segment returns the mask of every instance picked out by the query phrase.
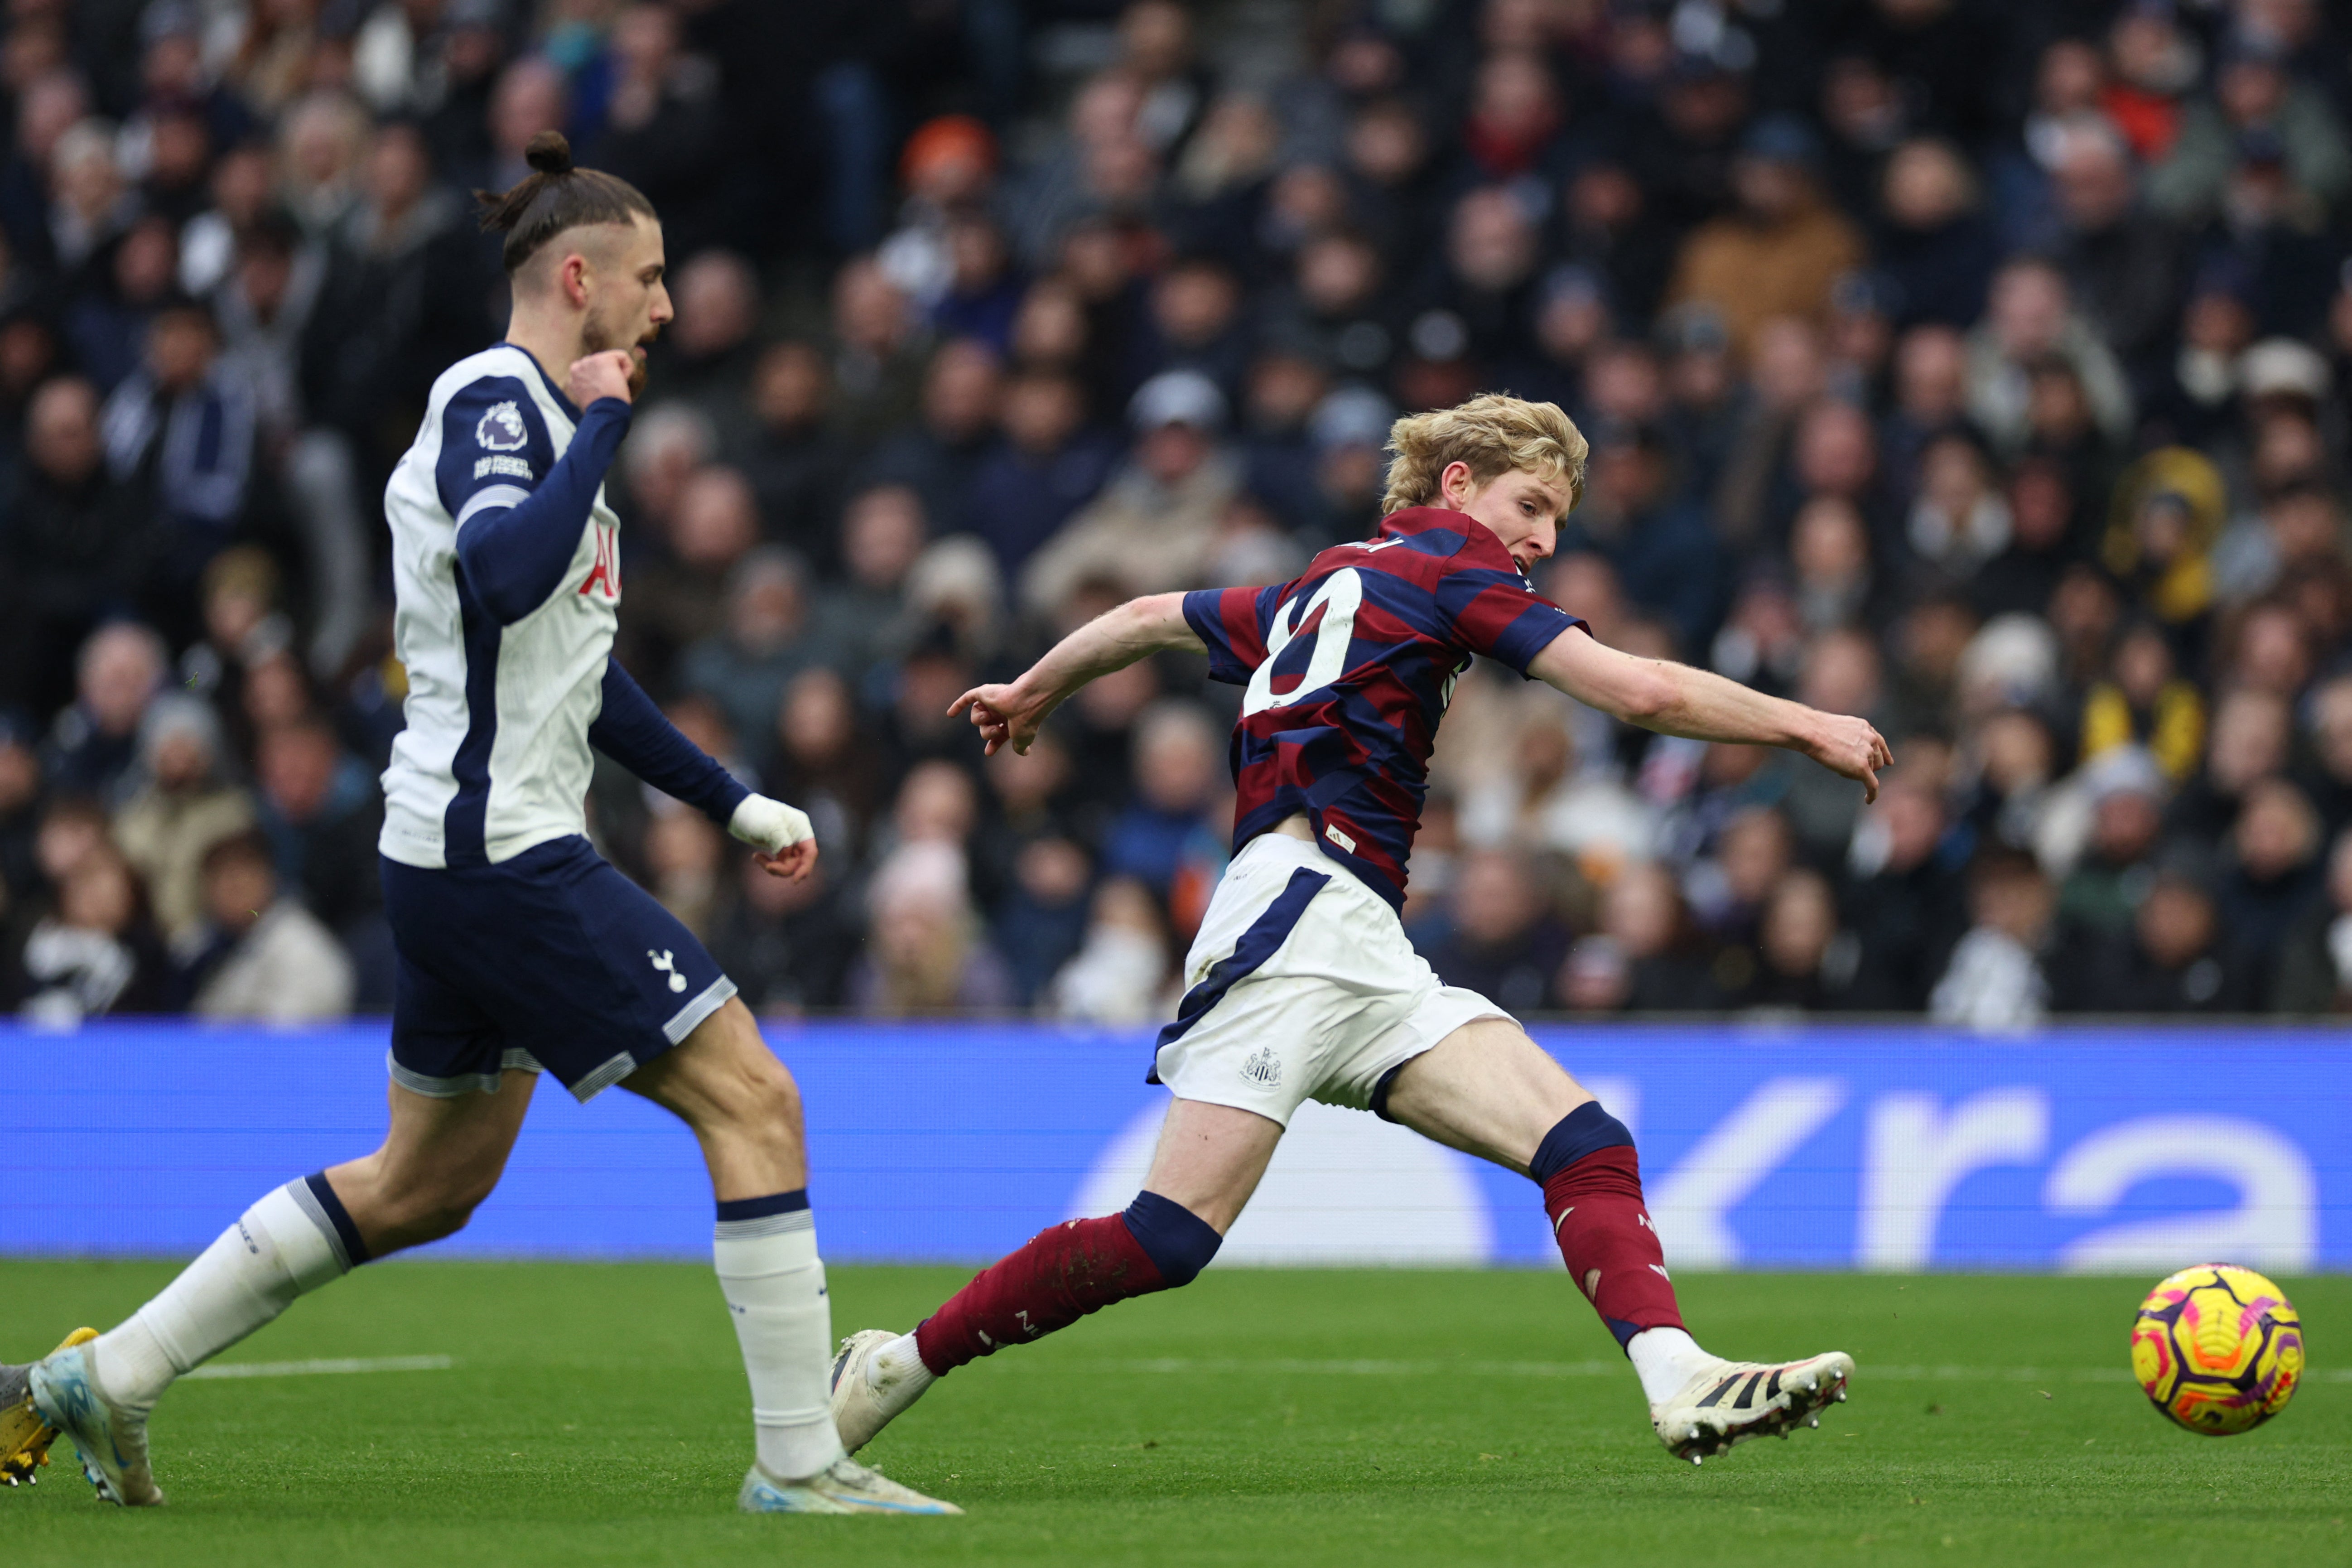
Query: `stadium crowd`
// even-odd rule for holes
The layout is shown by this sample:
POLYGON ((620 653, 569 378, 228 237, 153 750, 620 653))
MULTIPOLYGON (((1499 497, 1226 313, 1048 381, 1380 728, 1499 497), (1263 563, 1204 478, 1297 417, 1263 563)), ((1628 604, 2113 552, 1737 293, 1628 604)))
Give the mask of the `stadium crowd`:
POLYGON ((1518 1011, 1904 1011, 2000 1030, 2066 1011, 2331 1013, 2352 1004, 2352 582, 2343 487, 2352 374, 2352 37, 2314 0, 1246 0, 1191 7, 1170 0, 11 0, 0 70, 0 1003, 40 1022, 158 1010, 289 1020, 386 1008, 392 963, 376 888, 377 773, 401 721, 381 491, 439 372, 504 325, 496 246, 474 231, 468 192, 511 184, 530 135, 551 127, 660 207, 677 311, 609 487, 625 519, 621 658, 705 748, 819 823, 821 874, 800 887, 761 876, 709 821, 602 767, 590 800, 599 846, 708 941, 758 1012, 1012 1013, 1129 1024, 1170 1016, 1182 949, 1227 852, 1231 690, 1174 657, 1095 682, 1029 753, 985 760, 949 700, 1132 593, 1277 581, 1375 522, 1390 420, 1492 388, 1559 402, 1592 439, 1589 489, 1538 584, 1605 638, 1875 720, 1899 758, 1879 800, 1789 755, 1649 737, 1486 667, 1464 674, 1439 744, 1406 921, 1443 974, 1518 1011))

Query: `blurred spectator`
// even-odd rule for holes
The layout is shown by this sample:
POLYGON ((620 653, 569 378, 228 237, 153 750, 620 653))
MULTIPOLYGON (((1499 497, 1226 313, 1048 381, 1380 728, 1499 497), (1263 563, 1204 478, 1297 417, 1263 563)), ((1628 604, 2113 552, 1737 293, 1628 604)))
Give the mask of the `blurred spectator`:
POLYGON ((1116 583, 1130 595, 1194 584, 1218 520, 1238 485, 1238 464, 1217 442, 1226 421, 1225 397, 1209 379, 1194 371, 1174 370, 1155 377, 1137 392, 1129 414, 1137 436, 1134 455, 1098 498, 1074 515, 1059 535, 1033 556, 1023 575, 1022 597, 1031 607, 1044 611, 1065 602, 1083 580, 1098 578, 1116 583))
POLYGON ((1468 854, 1461 867, 1454 895, 1454 931, 1428 952, 1429 962, 1444 983, 1477 991, 1507 1011, 1531 1011, 1547 1005, 1553 979, 1568 952, 1568 934, 1548 910, 1533 868, 1515 852, 1482 849, 1468 854))
POLYGON ((58 792, 114 803, 128 794, 141 727, 165 675, 165 645, 152 630, 134 623, 117 622, 100 628, 83 643, 78 657, 77 700, 58 714, 44 744, 44 769, 58 792))
POLYGON ((726 581, 723 628, 687 647, 677 663, 682 686, 716 702, 743 745, 746 760, 756 769, 765 770, 776 741, 776 718, 785 689, 803 672, 824 662, 828 649, 814 627, 802 564, 790 552, 773 546, 751 550, 730 567, 726 581))
POLYGON ((1138 799, 1110 824, 1103 843, 1105 874, 1137 879, 1162 900, 1180 933, 1195 930, 1223 865, 1226 833, 1208 815, 1223 784, 1223 747, 1214 724, 1196 705, 1171 699, 1147 709, 1134 725, 1134 768, 1138 799))
POLYGON ((106 469, 96 393, 86 381, 62 375, 43 384, 25 412, 24 460, 4 509, 7 521, 0 531, 0 556, 7 566, 0 595, 7 614, 0 619, 0 690, 37 712, 52 712, 70 696, 75 675, 69 655, 102 615, 129 606, 147 545, 145 519, 138 492, 112 482, 106 469))
POLYGON ((877 870, 870 888, 871 927, 866 947, 848 979, 848 1001, 862 1016, 897 1017, 1002 1010, 1013 1001, 1010 977, 1002 960, 979 930, 968 893, 963 856, 950 844, 927 840, 902 845, 877 870))
POLYGON ((1709 972, 1706 951, 1671 873, 1653 862, 1630 865, 1609 883, 1603 897, 1601 932, 1580 940, 1571 951, 1558 984, 1561 1005, 1579 1011, 1679 1012, 1713 1010, 1719 1003, 1709 972))
POLYGON ((1633 603, 1669 623, 1678 645, 1686 651, 1706 647, 1722 609, 1724 593, 1715 543, 1701 509, 1675 491, 1670 455, 1655 430, 1606 426, 1592 432, 1587 496, 1560 531, 1559 552, 1590 551, 1608 561, 1633 603))
POLYGON ((2325 897, 2315 900, 2286 934, 2279 949, 2268 1005, 2277 1012, 2310 1016, 2339 1014, 2352 1007, 2352 833, 2338 835, 2326 862, 2325 897))
POLYGON ((1857 1003, 1881 1010, 1916 1011, 1927 1007, 1931 991, 1946 972, 1955 945, 1969 924, 1967 905, 1943 801, 1934 784, 1906 768, 1884 778, 1879 800, 1858 823, 1850 855, 1844 924, 1856 933, 1862 949, 1857 969, 1857 1003))
POLYGON ((2221 529, 2226 500, 2221 476, 2210 461, 2187 449, 2174 447, 2157 450, 2135 464, 2118 484, 2110 521, 2100 549, 2100 560, 2172 635, 2197 648, 2212 606, 2214 587, 2210 553, 2221 529))
POLYGON ((298 900, 281 893, 267 843, 257 835, 249 833, 221 840, 205 852, 202 864, 203 901, 206 923, 189 945, 195 954, 185 966, 184 983, 193 988, 192 1011, 205 1018, 291 1024, 333 1020, 349 1013, 355 984, 351 962, 334 938, 298 900))
POLYGON ((1067 374, 1041 370, 1021 373, 1005 386, 1003 404, 1003 439, 977 466, 963 502, 962 521, 989 545, 1007 579, 1016 579, 1034 552, 1101 489, 1118 458, 1115 444, 1085 427, 1084 390, 1067 374))
POLYGON ((821 845, 845 868, 863 854, 865 835, 880 787, 880 765, 869 738, 860 732, 854 697, 841 674, 821 664, 795 677, 785 689, 772 723, 774 750, 761 774, 765 789, 777 797, 791 800, 810 815, 821 845))
POLYGON ((2070 283, 2074 300, 2093 327, 2127 366, 2147 365, 2177 320, 2184 259, 2183 237, 2168 221, 2140 207, 2131 153, 2119 136, 2100 121, 2087 120, 2069 124, 2057 137, 2051 167, 2057 220, 2053 256, 2070 283))
POLYGON ((1836 902, 1826 879, 1801 866, 1787 871, 1774 886, 1764 906, 1759 930, 1757 960, 1748 984, 1724 999, 1733 1008, 1811 1012, 1832 1010, 1847 1005, 1859 952, 1853 937, 1838 930, 1836 902))
POLYGON ((842 1005, 845 978, 856 958, 859 935, 841 899, 839 868, 854 851, 820 829, 821 854, 816 868, 800 882, 771 875, 746 855, 735 868, 739 889, 710 940, 711 953, 737 985, 747 1005, 760 1017, 795 1016, 842 1005))
POLYGON ((2065 276, 2048 260, 2028 258, 2010 260, 1993 277, 1987 312, 1969 336, 1967 413, 2004 452, 2022 447, 2030 429, 2032 367, 2048 357, 2063 358, 2074 369, 2098 426, 2113 440, 2127 435, 2133 413, 2130 389, 2116 353, 2076 310, 2065 276))
POLYGON ((589 142, 583 162, 627 180, 653 201, 680 253, 690 255, 725 235, 730 218, 712 205, 724 132, 713 66, 683 49, 682 17, 668 7, 651 3, 625 5, 613 19, 610 33, 610 80, 602 135, 589 142))
POLYGON ((2003 500, 2010 527, 2008 544, 1979 568, 1970 584, 1974 602, 1986 617, 2019 614, 2039 616, 2050 604, 2066 567, 2078 556, 2073 493, 2061 466, 2042 457, 2029 457, 2012 468, 2003 500))
POLYGON ((2310 759, 2298 776, 2320 814, 2330 839, 2352 824, 2352 675, 2339 675, 2320 683, 2311 694, 2307 706, 2310 723, 2310 759))
POLYGON ((2242 30, 2228 40, 2210 92, 2188 105, 2168 154, 2150 177, 2150 202, 2178 218, 2211 216, 2223 201, 2230 174, 2248 141, 2267 139, 2297 190, 2323 209, 2341 199, 2352 186, 2352 152, 2347 151, 2346 123, 2319 88, 2292 74, 2277 40, 2242 30))
POLYGON ((845 264, 835 277, 833 294, 834 384, 844 426, 854 438, 866 444, 903 423, 917 405, 922 352, 909 300, 871 258, 861 258, 845 264))
POLYGON ((40 1027, 70 1028, 87 1018, 110 1014, 160 1011, 169 993, 170 968, 162 942, 154 931, 137 876, 121 855, 101 837, 66 864, 47 868, 57 890, 52 906, 32 923, 16 957, 17 1003, 22 1017, 40 1027))
POLYGON ((1965 329, 1983 310, 1989 280, 2000 257, 1994 224, 1980 214, 1977 178, 1958 149, 1940 140, 1923 138, 1903 143, 1886 163, 1883 199, 1886 230, 1879 244, 1877 264, 1887 271, 1899 292, 1901 325, 1927 322, 1965 329))
MULTIPOLYGON (((2259 780, 2247 789, 2229 841, 2228 867, 2216 888, 2215 905, 2222 923, 2233 941, 2252 955, 2274 955, 2287 931, 2322 890, 2321 834, 2318 817, 2299 788, 2282 777, 2259 780)), ((2252 967, 2264 971, 2268 963, 2257 961, 2252 967)))
POLYGON ((2049 880, 2031 856, 2013 850, 1989 850, 1970 868, 1969 904, 1973 923, 1953 951, 1950 964, 1932 994, 1929 1011, 1937 1022, 1986 1034, 2016 1034, 2030 1031, 2042 1021, 2052 1004, 2052 984, 2043 965, 2055 901, 2049 880))
POLYGON ((760 518, 751 487, 740 471, 716 464, 698 469, 683 482, 666 526, 667 552, 632 576, 629 588, 638 613, 632 617, 641 639, 639 657, 656 668, 667 668, 687 649, 730 627, 730 587, 736 569, 760 542, 760 518))
POLYGON ((214 844, 251 830, 256 821, 249 794, 222 778, 223 739, 218 721, 208 705, 194 698, 166 694, 149 706, 139 732, 139 786, 113 818, 113 838, 148 889, 153 916, 166 942, 185 941, 205 920, 201 866, 214 844))
POLYGON ((919 499, 924 514, 939 532, 954 531, 964 526, 966 503, 982 457, 996 428, 1002 397, 998 361, 989 347, 971 339, 945 342, 933 356, 925 375, 919 424, 885 440, 868 458, 861 472, 861 483, 905 485, 919 499))
POLYGON ((1648 860, 1656 851, 1661 833, 1653 809, 1601 767, 1584 765, 1576 750, 1576 740, 1556 707, 1546 703, 1520 725, 1512 766, 1494 768, 1463 803, 1461 831, 1465 841, 1479 847, 1541 846, 1565 854, 1595 880, 1605 881, 1628 863, 1648 860))
POLYGON ((761 304, 758 277, 750 262, 731 251, 714 249, 695 254, 677 270, 671 289, 677 318, 656 346, 662 356, 649 370, 648 387, 659 386, 661 397, 692 400, 723 430, 737 420, 749 395, 757 355, 756 334, 761 304))
POLYGON ((183 637, 193 629, 188 615, 203 569, 230 542, 253 503, 257 409, 247 383, 218 373, 219 334, 208 310, 182 302, 158 311, 148 330, 142 365, 109 395, 100 419, 110 474, 118 484, 135 484, 151 497, 156 532, 146 574, 146 598, 167 631, 183 637))
POLYGON ((280 885, 299 895, 309 910, 338 933, 348 936, 356 923, 378 912, 382 905, 376 843, 383 817, 381 793, 373 770, 345 749, 331 726, 315 717, 303 717, 270 727, 259 736, 254 774, 260 796, 259 824, 271 850, 280 885))
POLYGON ((708 939, 715 930, 726 889, 723 880, 728 845, 720 828, 698 812, 671 805, 653 811, 646 832, 643 853, 648 889, 666 910, 698 938, 708 939))
POLYGON ((1150 889, 1134 879, 1115 876, 1105 879, 1096 889, 1082 946, 1055 974, 1043 999, 1045 1012, 1065 1020, 1128 1027, 1160 1020, 1172 1013, 1176 1002, 1160 908, 1150 889))
POLYGON ((2274 694, 2243 687, 2224 696, 2210 729, 2202 768, 2184 784, 2167 814, 2170 832, 2206 845, 2218 844, 2234 824, 2248 790, 2258 781, 2282 773, 2288 764, 2291 732, 2290 710, 2284 700, 2274 694))
MULTIPOLYGON (((1010 888, 994 913, 993 924, 1002 940, 1019 1000, 1025 1004, 1036 1002, 1047 984, 1097 932, 1087 907, 1092 868, 1085 850, 1072 838, 1056 834, 1037 837, 1020 845, 1013 858, 1010 888)), ((1131 936, 1107 937, 1112 949, 1132 949, 1131 936)), ((1163 948, 1157 905, 1152 906, 1153 941, 1163 948)), ((1138 932, 1142 927, 1129 920, 1124 930, 1138 932)), ((1043 749, 1033 745, 1031 756, 1043 749)))
POLYGON ((838 458, 827 423, 831 387, 830 370, 819 351, 810 343, 789 341, 764 349, 755 363, 749 399, 751 430, 743 438, 740 462, 757 496, 767 537, 782 542, 819 563, 829 563, 835 555, 830 526, 838 482, 838 458))
POLYGON ((2194 684, 2179 678, 2172 646, 2155 626, 2144 623, 2128 629, 2116 644, 2108 677, 2091 685, 2081 719, 2081 754, 2085 763, 2126 743, 2145 746, 2165 775, 2178 782, 2191 773, 2203 747, 2206 717, 2202 697, 2194 684))
POLYGON ((901 654, 926 628, 912 624, 906 588, 930 531, 919 496, 910 486, 887 483, 868 489, 850 500, 841 528, 844 582, 825 600, 820 629, 835 660, 857 678, 876 664, 901 654))
POLYGON ((1920 455, 1916 499, 1906 525, 1906 539, 1914 556, 1941 576, 1965 581, 2011 545, 2012 516, 1996 484, 1991 459, 1970 436, 1956 431, 1933 439, 1920 455))
POLYGON ((1746 135, 1732 168, 1732 187, 1738 205, 1736 214, 1701 226, 1685 242, 1666 295, 1669 304, 1702 300, 1722 313, 1735 353, 1746 353, 1760 323, 1773 317, 1817 318, 1827 310, 1832 281, 1864 260, 1863 242, 1852 223, 1822 201, 1814 180, 1822 152, 1817 135, 1793 116, 1771 116, 1761 121, 1746 135))
POLYGON ((2128 927, 2154 877, 2153 859, 2161 837, 2166 777, 2152 755, 2140 746, 2126 744, 2105 750, 2084 767, 2083 784, 2092 817, 2086 850, 2063 879, 2057 908, 2060 917, 2074 928, 2102 936, 2117 935, 2128 927))
POLYGON ((2066 965, 2059 1006, 2074 1009, 2145 1015, 2239 1012, 2254 1005, 2257 996, 2255 976, 2218 918, 2203 850, 2185 845, 2161 863, 2128 932, 2091 948, 2085 961, 2066 965))

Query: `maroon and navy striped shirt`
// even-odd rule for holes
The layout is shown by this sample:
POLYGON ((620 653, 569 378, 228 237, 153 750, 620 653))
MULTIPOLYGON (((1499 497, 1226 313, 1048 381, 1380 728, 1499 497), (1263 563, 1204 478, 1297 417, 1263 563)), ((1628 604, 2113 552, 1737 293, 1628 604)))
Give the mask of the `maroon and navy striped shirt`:
POLYGON ((1501 542, 1482 522, 1450 510, 1418 507, 1385 518, 1375 539, 1326 549, 1294 582, 1273 587, 1198 591, 1184 595, 1184 616, 1208 647, 1212 678, 1248 688, 1229 758, 1238 789, 1234 849, 1296 813, 1309 817, 1322 848, 1397 907, 1402 903, 1410 849, 1419 826, 1434 736, 1459 674, 1475 654, 1493 658, 1520 673, 1557 636, 1583 624, 1535 593, 1501 542))

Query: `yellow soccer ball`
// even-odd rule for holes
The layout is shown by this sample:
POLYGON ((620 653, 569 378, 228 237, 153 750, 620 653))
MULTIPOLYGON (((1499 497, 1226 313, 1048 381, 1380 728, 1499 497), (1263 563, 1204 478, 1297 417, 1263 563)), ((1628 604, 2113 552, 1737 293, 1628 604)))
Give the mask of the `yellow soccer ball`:
POLYGON ((2179 1426, 2206 1436, 2231 1436, 2249 1430, 2277 1414, 2289 1401, 2304 1373, 2305 1356, 2299 1317, 2276 1285, 2253 1270, 2217 1263, 2183 1269, 2160 1282, 2140 1306, 2130 1341, 2134 1373, 2153 1405, 2179 1426))

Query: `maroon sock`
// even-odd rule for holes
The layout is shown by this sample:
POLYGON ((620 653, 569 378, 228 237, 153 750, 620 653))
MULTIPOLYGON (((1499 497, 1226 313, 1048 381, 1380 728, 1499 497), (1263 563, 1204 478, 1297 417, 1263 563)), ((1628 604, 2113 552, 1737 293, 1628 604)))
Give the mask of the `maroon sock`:
POLYGON ((1661 1245, 1644 1207, 1635 1152, 1629 1143, 1597 1149, 1554 1173, 1543 1185, 1546 1209, 1553 1222, 1555 1237, 1570 1274, 1622 1346, 1645 1328, 1683 1326, 1673 1288, 1665 1272, 1661 1245))
POLYGON ((915 1330, 922 1363, 937 1376, 1010 1343, 1033 1340, 1066 1327, 1103 1306, 1166 1288, 1163 1275, 1120 1214, 1063 1223, 1041 1232, 1024 1246, 984 1270, 915 1330))

